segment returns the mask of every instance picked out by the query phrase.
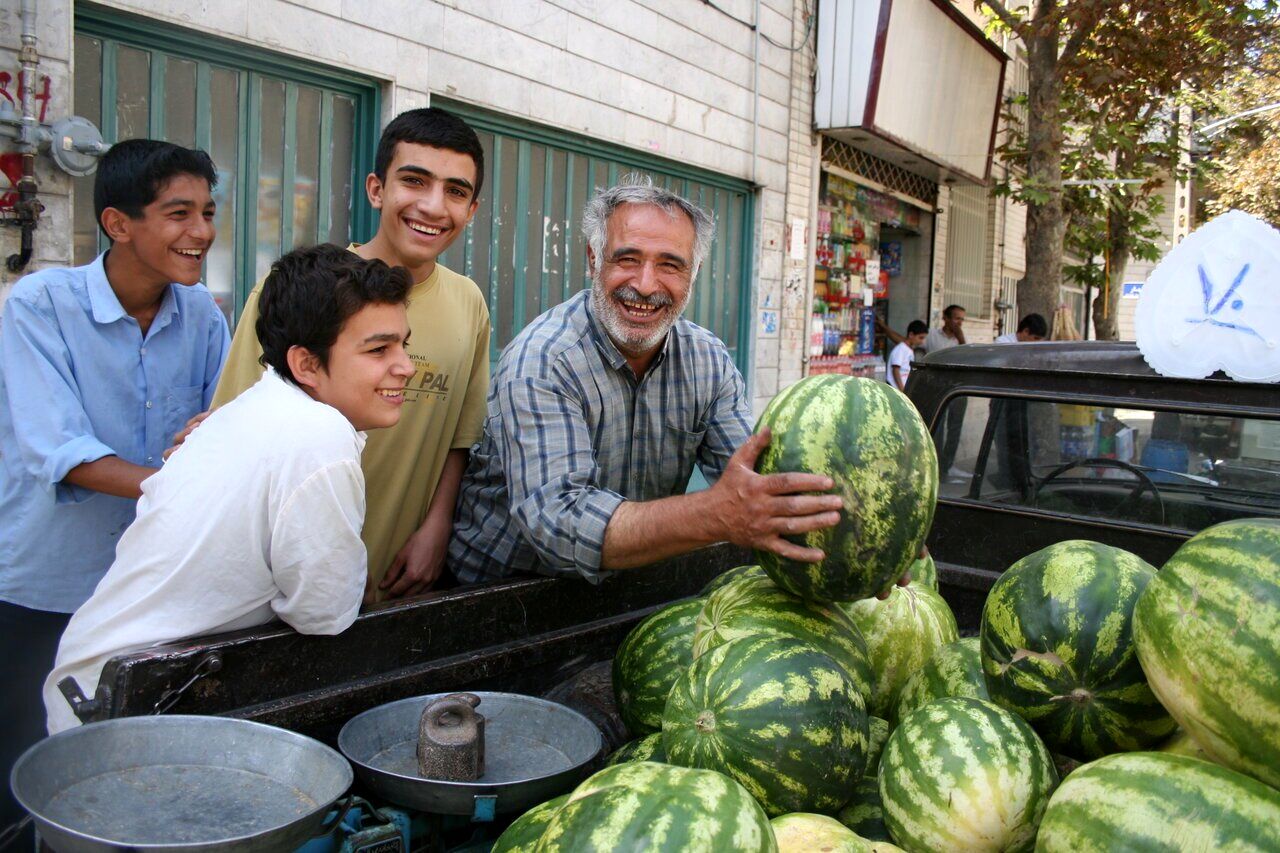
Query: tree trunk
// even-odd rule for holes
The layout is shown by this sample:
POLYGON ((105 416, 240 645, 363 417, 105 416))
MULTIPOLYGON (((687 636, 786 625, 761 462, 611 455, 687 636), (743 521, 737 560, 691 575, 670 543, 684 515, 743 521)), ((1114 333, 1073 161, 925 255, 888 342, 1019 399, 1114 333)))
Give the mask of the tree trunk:
MULTIPOLYGON (((1060 300, 1066 221, 1063 208, 1062 161, 1063 127, 1061 113, 1061 83, 1058 77, 1058 64, 1060 35, 1058 24, 1043 24, 1026 39, 1028 54, 1027 186, 1047 195, 1046 200, 1028 204, 1026 228, 1027 275, 1018 291, 1019 315, 1036 312, 1049 319, 1060 300)), ((1033 20, 1044 21, 1051 16, 1054 0, 1036 0, 1033 20)))
POLYGON ((1129 236, 1129 221, 1126 209, 1120 206, 1124 202, 1113 199, 1107 215, 1108 240, 1111 254, 1107 272, 1108 288, 1097 293, 1091 306, 1095 336, 1099 340, 1119 340, 1119 329, 1118 316, 1121 294, 1131 247, 1129 236))

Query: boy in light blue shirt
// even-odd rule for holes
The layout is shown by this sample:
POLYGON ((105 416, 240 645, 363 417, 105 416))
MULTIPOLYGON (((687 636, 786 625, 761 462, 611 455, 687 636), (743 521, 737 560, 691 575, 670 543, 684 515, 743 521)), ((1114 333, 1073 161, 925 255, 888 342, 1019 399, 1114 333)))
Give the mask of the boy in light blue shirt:
MULTIPOLYGON (((100 163, 93 192, 97 220, 112 247, 86 267, 41 270, 16 283, 0 314, 0 520, 0 727, 0 772, 6 775, 20 751, 43 734, 42 681, 52 665, 61 631, 112 563, 117 539, 133 520, 141 483, 162 464, 164 452, 189 419, 208 408, 230 342, 226 322, 208 290, 199 283, 203 263, 213 242, 215 168, 206 153, 152 140, 128 140, 113 146, 100 163)), ((0 803, 0 826, 21 814, 6 789, 0 803)))

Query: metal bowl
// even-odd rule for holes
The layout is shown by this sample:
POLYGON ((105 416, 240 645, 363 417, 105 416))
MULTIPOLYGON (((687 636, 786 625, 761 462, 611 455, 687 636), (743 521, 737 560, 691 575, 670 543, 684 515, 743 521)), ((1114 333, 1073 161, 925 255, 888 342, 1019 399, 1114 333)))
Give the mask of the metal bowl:
POLYGON ((475 782, 451 782, 418 777, 416 751, 420 718, 427 704, 450 693, 408 698, 376 707, 351 719, 341 730, 337 746, 354 766, 359 779, 380 797, 404 807, 439 814, 469 815, 483 821, 494 814, 520 812, 568 791, 582 779, 604 744, 600 730, 579 712, 543 699, 511 693, 472 691, 482 699, 476 710, 485 717, 485 775, 475 782))
POLYGON ((16 799, 32 816, 44 841, 58 853, 97 853, 101 851, 227 851, 233 853, 294 850, 320 831, 326 813, 352 784, 352 768, 336 751, 310 738, 271 726, 233 718, 176 715, 111 719, 68 730, 37 743, 21 756, 11 772, 11 786, 16 799))

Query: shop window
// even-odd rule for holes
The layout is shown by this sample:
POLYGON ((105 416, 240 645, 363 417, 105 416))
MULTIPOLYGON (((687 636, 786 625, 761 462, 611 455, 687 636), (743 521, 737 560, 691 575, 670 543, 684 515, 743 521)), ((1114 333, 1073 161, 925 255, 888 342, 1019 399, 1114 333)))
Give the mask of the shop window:
POLYGON ((590 286, 581 221, 584 204, 596 188, 607 187, 627 172, 650 174, 656 184, 672 189, 713 213, 717 222, 716 239, 693 287, 685 316, 716 334, 724 342, 745 374, 748 370, 753 195, 747 183, 581 137, 438 99, 435 103, 464 117, 478 131, 485 153, 487 173, 477 212, 465 235, 439 258, 443 264, 472 278, 486 291, 492 321, 491 358, 495 364, 504 345, 541 313, 590 286))
POLYGON ((967 316, 977 319, 988 319, 991 315, 989 247, 988 218, 990 198, 987 189, 981 186, 955 186, 951 188, 948 226, 947 271, 944 282, 944 301, 946 305, 957 304, 965 308, 967 316))
POLYGON ((970 396, 952 399, 932 428, 941 463, 948 464, 938 493, 942 499, 967 499, 1063 515, 1102 518, 1191 532, 1229 519, 1258 516, 1280 517, 1280 422, 1229 415, 1194 414, 1134 408, 1113 408, 1083 404, 970 396))
MULTIPOLYGON (((207 150, 218 169, 219 184, 216 189, 218 237, 207 259, 204 280, 230 322, 234 319, 246 295, 278 256, 293 247, 326 241, 340 244, 369 238, 375 218, 362 199, 363 176, 371 170, 377 131, 378 91, 372 81, 135 17, 79 3, 76 8, 74 111, 99 125, 107 142, 142 136, 207 150)), ((73 251, 76 264, 86 263, 107 246, 94 220, 91 176, 76 180, 73 216, 73 251)))

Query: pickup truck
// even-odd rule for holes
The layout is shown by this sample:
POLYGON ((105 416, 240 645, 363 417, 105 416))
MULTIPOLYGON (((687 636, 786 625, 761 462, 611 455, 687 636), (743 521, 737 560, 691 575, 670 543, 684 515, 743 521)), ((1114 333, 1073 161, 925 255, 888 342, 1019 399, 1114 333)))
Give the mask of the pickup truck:
MULTIPOLYGON (((1132 343, 1077 342, 958 346, 926 357, 912 372, 907 390, 943 450, 954 441, 953 477, 944 479, 928 544, 938 564, 941 588, 965 633, 975 632, 985 595, 1000 572, 1022 556, 1060 540, 1084 538, 1122 547, 1159 566, 1194 532, 1216 522, 1244 516, 1280 515, 1280 394, 1274 386, 1240 383, 1217 377, 1201 380, 1170 379, 1149 369, 1132 343)), ((742 549, 720 544, 646 569, 620 573, 595 586, 572 580, 529 577, 438 592, 373 608, 339 637, 308 637, 275 625, 162 646, 116 658, 105 667, 97 694, 77 706, 84 721, 155 712, 226 714, 272 723, 332 741, 343 722, 368 708, 408 696, 467 689, 543 693, 593 664, 609 660, 623 637, 643 617, 667 602, 697 593, 716 573, 751 560, 742 549)))

